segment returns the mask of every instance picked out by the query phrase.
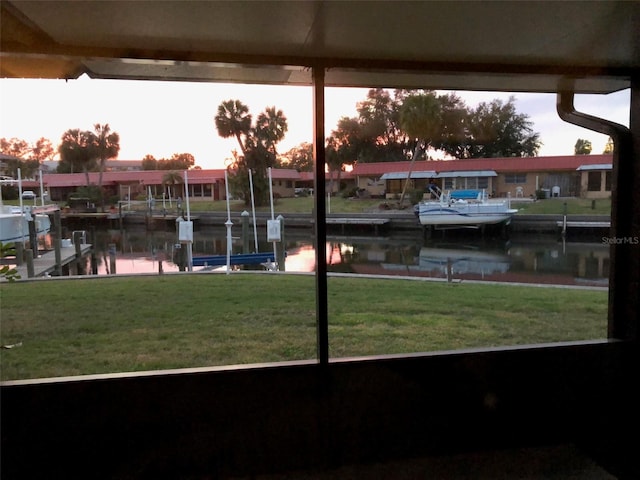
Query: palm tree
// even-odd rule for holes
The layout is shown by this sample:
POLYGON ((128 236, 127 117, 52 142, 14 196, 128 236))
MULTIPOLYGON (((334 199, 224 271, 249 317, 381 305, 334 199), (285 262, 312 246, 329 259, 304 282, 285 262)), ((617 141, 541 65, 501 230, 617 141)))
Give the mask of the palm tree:
POLYGON ((103 175, 107 160, 113 158, 117 157, 120 148, 119 143, 119 136, 116 132, 112 132, 108 124, 101 125, 96 123, 94 126, 94 133, 90 133, 90 143, 94 156, 99 162, 99 166, 98 189, 100 193, 101 207, 104 212, 104 198, 102 192, 103 175))
POLYGON ((269 150, 275 155, 277 155, 275 145, 283 139, 288 129, 287 120, 281 109, 276 111, 276 107, 267 107, 263 113, 260 113, 257 119, 256 130, 258 131, 258 135, 263 137, 267 148, 269 150))
POLYGON ((90 183, 88 172, 94 167, 95 160, 89 148, 89 132, 78 130, 80 129, 71 129, 64 132, 62 136, 58 151, 60 155, 60 164, 57 170, 61 173, 66 173, 67 167, 70 173, 74 173, 75 168, 83 171, 85 175, 87 187, 89 187, 90 183))
POLYGON ((603 152, 603 154, 612 154, 614 151, 614 143, 612 138, 610 137, 609 137, 605 145, 603 152))
POLYGON ((425 152, 429 147, 439 136, 441 131, 442 125, 440 109, 440 103, 437 97, 433 92, 422 94, 408 96, 404 101, 400 111, 400 121, 401 127, 412 140, 416 141, 416 145, 413 153, 407 178, 403 188, 399 202, 400 206, 402 206, 407 187, 409 183, 414 164, 417 158, 425 152))
POLYGON ((183 183, 183 178, 181 174, 175 171, 169 171, 163 175, 162 179, 162 183, 165 187, 170 186, 172 187, 172 191, 175 195, 175 189, 176 185, 183 183))
POLYGON ((575 146, 574 147, 574 154, 577 155, 587 155, 591 153, 592 149, 592 145, 590 141, 589 140, 581 139, 579 138, 576 142, 575 146))
POLYGON ((215 125, 219 135, 224 138, 235 137, 244 156, 247 153, 242 139, 242 135, 247 135, 250 131, 252 119, 248 107, 238 100, 228 100, 221 103, 218 107, 217 115, 214 118, 215 125))

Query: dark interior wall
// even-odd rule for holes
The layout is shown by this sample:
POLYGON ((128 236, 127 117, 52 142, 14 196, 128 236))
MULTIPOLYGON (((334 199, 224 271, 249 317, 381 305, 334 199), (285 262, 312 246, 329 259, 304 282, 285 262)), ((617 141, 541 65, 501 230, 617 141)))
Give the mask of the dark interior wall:
POLYGON ((575 443, 590 451, 609 469, 632 470, 628 454, 638 443, 617 443, 620 434, 637 419, 638 395, 629 387, 628 376, 634 349, 622 342, 603 343, 380 359, 334 363, 327 366, 308 364, 178 374, 165 374, 33 384, 5 384, 2 388, 2 478, 189 478, 207 475, 213 478, 269 472, 317 469, 420 455, 434 455, 500 448, 575 443))

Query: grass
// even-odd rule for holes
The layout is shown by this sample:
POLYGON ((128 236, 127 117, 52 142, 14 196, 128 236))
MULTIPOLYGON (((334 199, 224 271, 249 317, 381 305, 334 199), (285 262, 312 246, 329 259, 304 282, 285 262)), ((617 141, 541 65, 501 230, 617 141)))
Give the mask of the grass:
POLYGON ((522 203, 512 200, 512 207, 518 209, 519 213, 528 214, 564 214, 566 205, 566 214, 571 215, 583 214, 586 215, 611 215, 611 199, 599 199, 595 200, 578 198, 550 198, 534 202, 522 203))
MULTIPOLYGON (((611 199, 603 199, 594 200, 578 198, 551 198, 532 202, 518 202, 512 199, 512 206, 524 214, 563 214, 566 206, 567 214, 573 215, 578 214, 586 214, 609 215, 611 211, 611 199)), ((380 206, 388 206, 392 208, 398 202, 393 200, 373 199, 362 199, 344 198, 337 196, 331 198, 330 205, 326 204, 331 213, 359 213, 379 211, 383 213, 387 210, 380 206)), ((278 213, 311 213, 313 209, 313 197, 299 197, 295 198, 280 198, 275 201, 274 210, 278 213)), ((225 201, 211 201, 195 200, 190 202, 190 209, 192 213, 203 212, 225 212, 227 206, 225 201)), ((235 212, 251 209, 239 200, 230 201, 230 210, 235 212)), ((270 212, 270 205, 255 208, 257 212, 270 212)), ((405 209, 406 212, 411 212, 411 209, 405 209)), ((140 208, 145 209, 144 204, 140 208)))
MULTIPOLYGON (((568 215, 583 214, 610 215, 611 210, 611 199, 599 199, 595 200, 578 198, 551 198, 532 202, 519 202, 512 198, 512 207, 518 209, 521 214, 563 214, 566 205, 568 215)), ((384 212, 387 211, 379 207, 387 205, 393 208, 397 201, 380 199, 364 199, 344 198, 337 196, 331 198, 331 202, 327 207, 327 211, 334 213, 345 213, 384 212)), ((296 197, 294 198, 279 198, 274 203, 274 210, 278 213, 312 213, 314 197, 296 197)), ((189 206, 192 213, 207 212, 226 212, 227 206, 226 201, 214 201, 197 199, 191 201, 189 206)), ((251 209, 240 200, 232 200, 230 204, 230 210, 236 212, 251 209)), ((133 210, 138 209, 143 210, 147 209, 145 201, 132 206, 133 210)), ((257 212, 270 212, 270 205, 255 208, 257 212)), ((5 201, 6 204, 18 204, 18 201, 5 201)), ((162 208, 161 202, 156 202, 156 209, 162 208)), ((176 209, 175 202, 171 208, 176 209)))
MULTIPOLYGON (((1 350, 2 380, 278 361, 316 358, 315 278, 307 275, 239 274, 182 274, 174 275, 32 281, 0 284, 2 326, 1 345, 22 345, 1 350)), ((606 338, 607 292, 599 291, 527 287, 504 285, 453 284, 402 280, 329 277, 330 355, 336 357, 401 353, 606 338)))
MULTIPOLYGON (((346 199, 339 196, 331 198, 331 202, 326 209, 334 213, 359 213, 377 210, 381 204, 387 203, 382 199, 346 199)), ((280 198, 274 201, 274 210, 278 213, 312 213, 314 206, 314 197, 294 197, 292 198, 280 198)), ((190 209, 192 213, 203 212, 226 212, 227 206, 226 201, 217 201, 195 200, 190 202, 190 209)), ((250 210, 252 206, 246 206, 242 200, 232 200, 230 203, 230 210, 236 212, 246 210, 250 210)), ((265 206, 256 207, 256 211, 269 213, 271 210, 270 204, 265 206)))

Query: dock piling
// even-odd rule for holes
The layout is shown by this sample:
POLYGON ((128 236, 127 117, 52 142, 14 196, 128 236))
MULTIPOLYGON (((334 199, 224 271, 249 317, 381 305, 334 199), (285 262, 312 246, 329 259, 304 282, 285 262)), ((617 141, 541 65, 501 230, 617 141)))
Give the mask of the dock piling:
POLYGON ((33 278, 35 275, 33 250, 31 249, 25 249, 24 253, 26 261, 27 267, 27 274, 28 278, 33 278))
POLYGON ((38 242, 35 218, 32 217, 32 219, 28 221, 29 237, 29 243, 33 253, 33 256, 37 258, 38 256, 38 242))
POLYGON ((21 266, 24 264, 25 258, 24 244, 21 242, 17 242, 16 241, 15 246, 16 265, 21 266))
POLYGON ((108 245, 109 258, 110 266, 110 274, 116 274, 116 246, 113 242, 108 245))
POLYGON ((55 269, 55 276, 62 276, 61 244, 62 236, 61 218, 61 214, 59 210, 54 212, 53 220, 55 236, 54 234, 55 269))
POLYGON ((280 232, 281 236, 280 240, 277 244, 277 267, 279 271, 285 271, 285 229, 284 231, 285 224, 283 215, 278 215, 277 219, 280 223, 280 232))
POLYGON ((249 225, 249 212, 245 210, 241 213, 242 237, 243 253, 250 253, 249 225))
POLYGON ((82 253, 82 241, 84 236, 84 232, 80 231, 75 231, 73 234, 73 241, 75 249, 76 260, 75 261, 76 270, 78 275, 84 275, 85 273, 83 266, 81 262, 83 256, 82 253))

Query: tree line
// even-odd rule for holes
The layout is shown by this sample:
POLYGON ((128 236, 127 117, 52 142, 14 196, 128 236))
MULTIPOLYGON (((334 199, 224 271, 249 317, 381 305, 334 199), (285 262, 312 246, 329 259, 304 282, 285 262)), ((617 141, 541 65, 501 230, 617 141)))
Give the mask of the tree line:
MULTIPOLYGON (((541 145, 539 134, 533 131, 528 115, 516 112, 514 96, 506 102, 497 99, 470 109, 456 94, 438 95, 435 91, 397 89, 392 92, 381 88, 368 90, 367 98, 357 104, 358 117, 342 117, 326 139, 326 161, 332 183, 335 172, 338 184, 345 165, 374 162, 414 161, 443 155, 450 158, 529 156, 536 155, 541 145)), ((248 202, 250 198, 249 170, 253 179, 253 191, 256 203, 263 204, 268 198, 266 173, 268 167, 287 167, 302 171, 313 171, 313 154, 311 143, 304 143, 279 156, 275 147, 287 132, 287 119, 281 110, 271 106, 257 116, 255 124, 248 107, 239 100, 226 100, 219 105, 214 122, 219 135, 225 138, 236 138, 240 149, 232 152, 233 157, 228 167, 229 182, 234 192, 248 202)))
MULTIPOLYGON (((470 108, 457 94, 438 95, 435 91, 375 88, 368 91, 366 98, 357 104, 357 117, 341 117, 326 140, 326 161, 332 182, 335 173, 338 184, 345 166, 357 163, 388 162, 411 160, 411 165, 418 160, 438 158, 463 159, 485 157, 520 157, 537 155, 542 142, 527 115, 516 111, 514 96, 505 102, 497 99, 470 108)), ((226 100, 219 105, 213 121, 217 132, 222 138, 236 138, 238 145, 227 165, 231 193, 249 202, 252 190, 257 204, 262 205, 268 201, 269 187, 267 172, 269 167, 290 168, 300 171, 313 171, 313 151, 311 143, 304 142, 284 153, 279 153, 276 148, 288 130, 287 118, 282 111, 273 106, 267 108, 254 119, 247 106, 239 100, 226 100)), ((120 136, 107 125, 95 124, 93 130, 69 129, 62 136, 59 146, 55 150, 48 139, 42 138, 32 145, 20 139, 0 139, 0 151, 18 159, 7 161, 7 173, 15 177, 20 167, 25 178, 34 177, 42 162, 59 155, 58 173, 85 173, 89 188, 89 171, 99 171, 98 191, 102 192, 102 176, 107 160, 117 157, 120 147, 120 136)), ((190 153, 175 153, 168 159, 157 159, 148 153, 142 160, 143 170, 165 170, 172 172, 195 168, 195 158, 190 153)), ((576 154, 591 153, 590 141, 579 139, 574 148, 576 154)), ((608 142, 609 152, 614 147, 608 142)))

